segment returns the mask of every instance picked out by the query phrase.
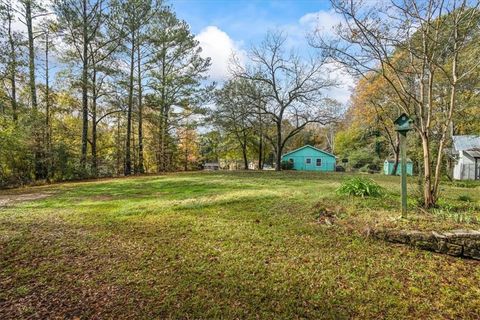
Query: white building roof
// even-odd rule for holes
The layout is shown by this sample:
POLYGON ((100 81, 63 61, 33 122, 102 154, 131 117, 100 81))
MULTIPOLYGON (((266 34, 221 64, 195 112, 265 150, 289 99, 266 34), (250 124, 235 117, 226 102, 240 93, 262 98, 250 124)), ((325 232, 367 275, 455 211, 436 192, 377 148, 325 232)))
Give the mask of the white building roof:
POLYGON ((461 135, 457 136, 452 136, 454 149, 456 152, 468 150, 480 149, 480 136, 472 135, 461 135))

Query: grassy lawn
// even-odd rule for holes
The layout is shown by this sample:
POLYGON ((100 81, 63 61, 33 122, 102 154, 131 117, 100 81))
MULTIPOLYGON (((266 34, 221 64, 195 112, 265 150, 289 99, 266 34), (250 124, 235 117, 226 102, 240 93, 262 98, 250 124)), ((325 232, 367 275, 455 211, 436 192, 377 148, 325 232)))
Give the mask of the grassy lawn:
MULTIPOLYGON (((335 191, 347 174, 253 172, 171 173, 170 175, 71 183, 0 192, 0 319, 37 318, 196 318, 328 319, 417 318, 476 319, 480 318, 480 263, 381 242, 365 235, 368 228, 382 226, 395 228, 446 229, 463 227, 479 229, 480 186, 445 183, 442 206, 431 214, 414 210, 414 196, 410 201, 412 211, 409 219, 398 220, 399 177, 371 176, 387 190, 383 198, 367 199, 338 196, 335 191), (325 208, 337 217, 334 224, 321 223, 319 215, 325 208)), ((416 186, 413 178, 409 186, 413 193, 416 186)))

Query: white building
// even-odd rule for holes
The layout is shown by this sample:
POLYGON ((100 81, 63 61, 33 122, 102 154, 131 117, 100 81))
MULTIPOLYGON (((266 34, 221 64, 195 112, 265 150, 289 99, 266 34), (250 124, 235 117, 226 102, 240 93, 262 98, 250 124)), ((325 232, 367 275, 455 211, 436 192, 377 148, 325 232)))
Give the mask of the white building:
POLYGON ((480 136, 470 135, 466 135, 462 136, 453 136, 453 154, 456 160, 453 172, 454 179, 459 180, 480 180, 480 136))
POLYGON ((203 165, 203 169, 206 170, 219 170, 220 167, 218 163, 214 162, 215 163, 206 163, 203 165))

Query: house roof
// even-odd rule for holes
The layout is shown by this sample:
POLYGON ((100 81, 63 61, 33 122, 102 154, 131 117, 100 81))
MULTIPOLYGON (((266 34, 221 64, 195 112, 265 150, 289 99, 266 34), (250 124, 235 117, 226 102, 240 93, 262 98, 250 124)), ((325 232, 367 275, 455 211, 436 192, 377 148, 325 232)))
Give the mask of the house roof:
POLYGON ((335 158, 336 158, 336 156, 330 153, 312 146, 310 145, 306 145, 302 147, 301 147, 286 153, 281 156, 283 157, 290 154, 294 153, 305 148, 310 148, 322 153, 329 155, 335 158))
MULTIPOLYGON (((395 161, 395 159, 391 158, 389 158, 385 160, 385 162, 394 163, 395 161)), ((406 159, 408 163, 413 163, 413 161, 409 158, 406 159)), ((401 159, 398 160, 400 164, 401 160, 401 159)))
POLYGON ((480 136, 474 135, 457 135, 459 136, 453 136, 452 138, 455 152, 461 151, 470 150, 480 148, 480 136))
POLYGON ((463 151, 465 152, 471 156, 471 157, 476 158, 480 158, 480 148, 473 148, 471 149, 463 151))

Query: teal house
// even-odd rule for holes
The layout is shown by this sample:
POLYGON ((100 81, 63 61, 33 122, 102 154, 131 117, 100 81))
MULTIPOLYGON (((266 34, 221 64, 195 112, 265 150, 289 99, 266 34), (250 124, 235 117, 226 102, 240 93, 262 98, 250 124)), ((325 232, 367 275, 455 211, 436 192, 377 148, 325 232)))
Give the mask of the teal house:
POLYGON ((282 156, 282 161, 288 161, 293 163, 293 169, 303 171, 326 171, 331 172, 335 171, 336 163, 336 157, 332 154, 309 145, 306 145, 302 147, 287 153, 282 156))
MULTIPOLYGON (((395 161, 394 159, 386 159, 384 162, 384 166, 383 170, 385 175, 391 175, 393 172, 395 161)), ((406 165, 407 169, 407 175, 413 176, 413 163, 411 159, 407 159, 406 165)), ((401 175, 401 164, 399 160, 397 171, 397 175, 401 175)))

